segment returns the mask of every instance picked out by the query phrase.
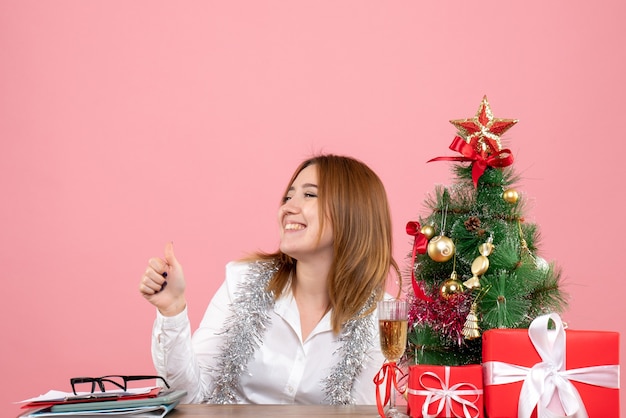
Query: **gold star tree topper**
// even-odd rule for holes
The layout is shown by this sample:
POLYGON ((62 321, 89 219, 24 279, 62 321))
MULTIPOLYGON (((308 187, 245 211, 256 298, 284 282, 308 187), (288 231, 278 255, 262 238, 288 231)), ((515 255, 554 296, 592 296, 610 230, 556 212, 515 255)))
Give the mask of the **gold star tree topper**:
POLYGON ((486 95, 484 96, 476 114, 473 118, 454 120, 450 121, 458 130, 465 140, 468 143, 474 147, 475 151, 483 155, 489 155, 496 154, 502 150, 500 136, 519 121, 515 119, 508 119, 494 118, 486 95))

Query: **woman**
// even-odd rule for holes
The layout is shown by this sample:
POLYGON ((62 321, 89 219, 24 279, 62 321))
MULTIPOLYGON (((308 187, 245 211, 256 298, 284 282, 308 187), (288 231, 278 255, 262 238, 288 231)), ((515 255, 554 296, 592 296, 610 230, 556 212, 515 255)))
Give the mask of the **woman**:
POLYGON ((383 298, 386 280, 391 270, 399 276, 397 265, 392 256, 391 220, 385 190, 378 176, 363 163, 348 157, 321 155, 305 161, 298 167, 288 185, 278 212, 280 248, 272 254, 259 253, 245 260, 229 263, 226 268, 226 279, 213 298, 192 339, 186 308, 184 274, 170 243, 166 246, 164 259, 151 258, 139 286, 141 294, 158 309, 153 331, 152 354, 156 369, 174 388, 188 390, 187 402, 288 404, 292 403, 375 404, 374 377, 384 361, 379 347, 375 303, 383 298))

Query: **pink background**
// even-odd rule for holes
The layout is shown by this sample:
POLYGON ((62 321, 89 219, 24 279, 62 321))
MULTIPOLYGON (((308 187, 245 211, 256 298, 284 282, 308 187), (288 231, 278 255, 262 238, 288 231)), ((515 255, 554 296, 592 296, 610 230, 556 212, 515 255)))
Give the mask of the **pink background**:
POLYGON ((424 163, 432 157, 452 154, 447 148, 456 132, 448 120, 473 116, 486 93, 496 117, 520 119, 504 138, 516 157, 515 169, 523 176, 517 188, 530 203, 527 218, 539 224, 543 238, 541 256, 562 266, 572 304, 563 317, 575 329, 624 330, 623 220, 625 57, 626 7, 622 1, 425 2, 325 1, 58 1, 2 0, 0 4, 0 258, 3 282, 0 310, 3 325, 0 352, 0 410, 18 413, 14 402, 54 389, 69 390, 68 378, 79 375, 151 373, 150 336, 154 310, 136 291, 148 257, 161 254, 166 241, 173 240, 188 279, 189 308, 194 327, 223 276, 224 263, 258 249, 273 250, 277 242, 276 211, 282 189, 298 162, 318 151, 353 155, 371 165, 386 184, 393 211, 396 256, 404 267, 411 243, 404 226, 424 211, 423 201, 436 184, 452 182, 449 163, 424 163))

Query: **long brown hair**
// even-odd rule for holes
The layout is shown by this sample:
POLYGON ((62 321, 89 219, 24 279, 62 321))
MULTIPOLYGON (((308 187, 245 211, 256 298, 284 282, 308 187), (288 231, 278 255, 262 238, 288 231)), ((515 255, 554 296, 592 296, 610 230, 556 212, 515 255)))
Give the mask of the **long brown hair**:
MULTIPOLYGON (((378 176, 365 164, 351 157, 331 155, 319 155, 302 162, 293 175, 285 190, 285 195, 301 171, 305 168, 313 165, 317 167, 319 213, 321 226, 320 233, 323 229, 325 220, 330 219, 333 232, 334 259, 327 278, 333 331, 338 333, 344 323, 358 314, 373 296, 373 302, 383 299, 387 279, 392 269, 394 274, 401 278, 398 266, 392 255, 392 231, 390 211, 384 186, 378 176)), ((279 270, 269 282, 268 288, 277 299, 290 285, 290 275, 295 271, 296 261, 279 250, 273 254, 258 253, 253 258, 272 259, 279 261, 279 270)), ((369 313, 376 307, 373 303, 365 313, 369 313)))

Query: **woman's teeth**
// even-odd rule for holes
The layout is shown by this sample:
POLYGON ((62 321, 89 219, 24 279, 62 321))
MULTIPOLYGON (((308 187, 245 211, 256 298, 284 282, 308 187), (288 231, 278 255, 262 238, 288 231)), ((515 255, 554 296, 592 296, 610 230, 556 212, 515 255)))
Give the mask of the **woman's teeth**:
POLYGON ((305 226, 301 224, 288 224, 286 225, 285 226, 285 230, 300 230, 305 228, 305 226))

